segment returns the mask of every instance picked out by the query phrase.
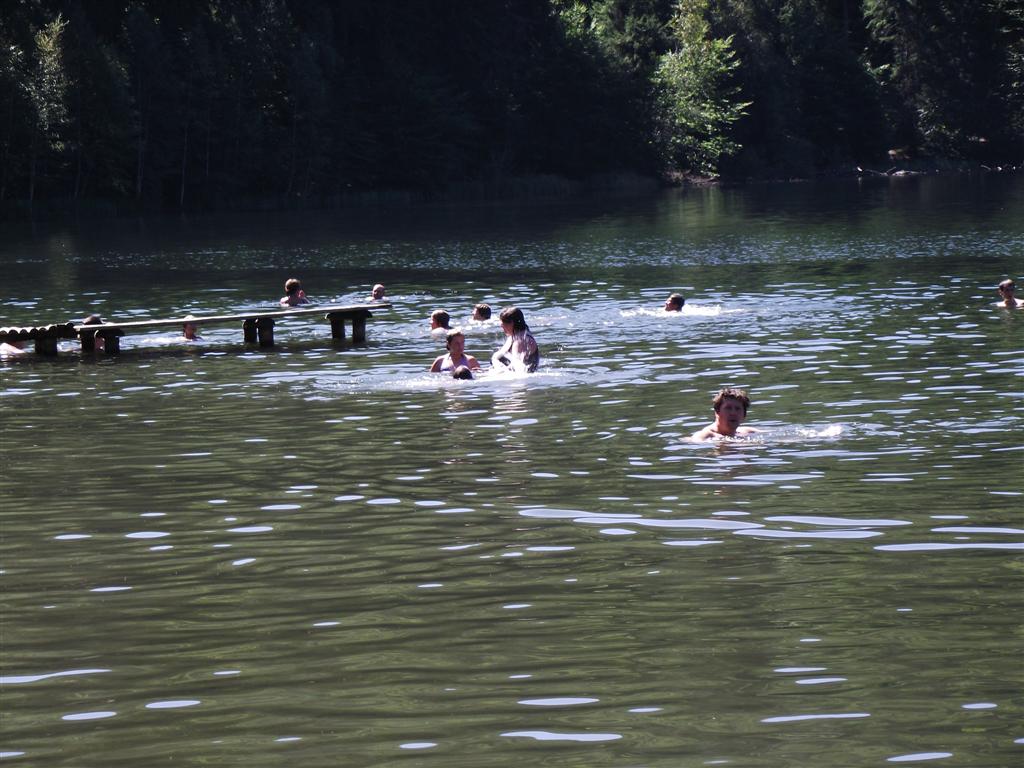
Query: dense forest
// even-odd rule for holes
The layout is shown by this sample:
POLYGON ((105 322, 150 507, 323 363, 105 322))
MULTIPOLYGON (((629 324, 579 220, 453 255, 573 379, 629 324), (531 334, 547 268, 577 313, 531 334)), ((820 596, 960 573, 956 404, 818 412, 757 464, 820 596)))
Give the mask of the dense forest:
POLYGON ((294 0, 2 0, 0 15, 0 210, 13 215, 46 206, 101 205, 120 211, 322 206, 386 190, 409 190, 426 197, 499 189, 514 180, 707 177, 788 178, 913 162, 1018 165, 1024 156, 1024 4, 1016 0, 294 0))

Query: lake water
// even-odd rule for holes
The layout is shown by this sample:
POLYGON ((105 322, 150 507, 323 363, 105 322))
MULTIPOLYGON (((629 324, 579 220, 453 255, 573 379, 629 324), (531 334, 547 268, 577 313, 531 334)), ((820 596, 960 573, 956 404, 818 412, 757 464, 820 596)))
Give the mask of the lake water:
POLYGON ((275 350, 244 349, 239 327, 211 327, 190 347, 167 333, 124 337, 118 358, 85 356, 69 347, 57 358, 0 363, 0 586, 0 758, 30 766, 818 766, 922 763, 993 768, 1020 764, 1024 751, 1024 444, 1024 314, 995 307, 997 281, 1024 275, 1024 178, 991 176, 712 189, 634 200, 492 205, 5 228, 0 241, 4 294, 0 326, 62 321, 94 312, 121 320, 238 312, 275 303, 286 277, 301 277, 310 296, 324 303, 358 302, 381 280, 394 306, 369 320, 367 345, 332 344, 327 326, 307 320, 279 323, 275 350), (475 302, 522 307, 543 352, 539 373, 462 382, 425 371, 444 346, 428 332, 429 311, 444 307, 467 332, 467 351, 486 361, 502 339, 498 324, 468 322, 475 302), (711 420, 710 396, 727 384, 750 390, 752 439, 697 445, 683 439, 711 420), (688 297, 683 314, 662 313, 664 297, 677 289, 688 297))

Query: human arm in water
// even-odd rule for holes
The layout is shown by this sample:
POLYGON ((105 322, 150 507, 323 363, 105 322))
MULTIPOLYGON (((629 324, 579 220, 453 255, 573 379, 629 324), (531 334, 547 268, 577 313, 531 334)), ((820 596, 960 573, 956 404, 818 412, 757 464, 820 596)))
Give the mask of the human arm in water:
POLYGON ((522 373, 535 371, 539 363, 539 349, 532 334, 526 333, 520 335, 510 336, 505 343, 492 357, 492 366, 499 369, 503 369, 522 373))

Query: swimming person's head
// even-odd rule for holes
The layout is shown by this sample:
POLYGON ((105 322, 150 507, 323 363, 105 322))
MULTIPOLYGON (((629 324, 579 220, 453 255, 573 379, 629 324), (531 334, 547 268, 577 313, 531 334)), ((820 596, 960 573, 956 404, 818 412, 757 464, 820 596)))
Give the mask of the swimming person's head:
POLYGON ((445 310, 439 309, 432 312, 430 317, 431 321, 431 329, 441 328, 448 329, 450 322, 450 316, 445 310))
POLYGON ((457 359, 462 357, 465 347, 465 338, 463 332, 459 329, 450 329, 446 335, 446 347, 451 354, 453 362, 457 359))
POLYGON ((187 321, 183 325, 183 330, 182 335, 187 340, 198 340, 198 328, 196 324, 189 321, 195 318, 190 314, 183 318, 187 321))
POLYGON ((290 296, 297 294, 302 288, 301 282, 295 278, 291 278, 286 281, 284 287, 285 293, 290 296))
POLYGON ((373 286, 371 293, 371 297, 375 300, 382 300, 385 296, 385 287, 382 283, 378 283, 373 286))
POLYGON ((90 314, 82 320, 82 325, 99 325, 104 324, 104 322, 99 314, 90 314))
POLYGON ((492 311, 490 306, 485 303, 479 303, 474 306, 473 319, 479 321, 484 321, 491 318, 492 311))
POLYGON ((746 392, 742 389, 730 388, 722 388, 715 396, 713 400, 713 406, 715 413, 719 413, 724 402, 728 399, 736 400, 742 406, 744 417, 750 406, 750 400, 746 392))
POLYGON ((474 379, 472 372, 468 366, 460 365, 453 369, 452 375, 453 379, 470 380, 474 379))
POLYGON ((666 300, 664 306, 665 311, 681 311, 684 305, 685 301, 684 297, 678 293, 672 293, 666 300))
POLYGON ((524 332, 529 330, 522 310, 514 306, 503 308, 499 316, 501 322, 507 333, 514 334, 524 332))
POLYGON ((1015 291, 1015 282, 1011 279, 1006 279, 998 284, 998 291, 1004 298, 1013 298, 1015 291))

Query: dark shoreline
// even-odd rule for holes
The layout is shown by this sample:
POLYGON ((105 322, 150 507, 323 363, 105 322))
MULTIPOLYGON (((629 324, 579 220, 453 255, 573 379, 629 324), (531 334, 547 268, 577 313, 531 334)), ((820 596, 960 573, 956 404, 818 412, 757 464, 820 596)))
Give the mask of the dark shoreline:
POLYGON ((1024 171, 1024 165, 990 165, 937 160, 919 160, 899 163, 884 169, 845 164, 807 176, 769 177, 712 177, 686 174, 667 179, 631 173, 599 174, 581 180, 550 174, 520 176, 499 181, 454 183, 441 190, 395 189, 370 189, 329 196, 304 204, 275 197, 239 197, 216 206, 184 209, 141 207, 133 201, 92 199, 38 199, 32 206, 25 200, 0 201, 0 223, 23 223, 37 221, 65 221, 87 217, 93 219, 119 219, 136 217, 195 216, 227 214, 331 211, 383 207, 413 207, 432 204, 566 201, 570 200, 632 198, 651 194, 660 190, 717 187, 735 188, 750 185, 794 184, 847 179, 893 179, 933 176, 1011 174, 1024 171))

